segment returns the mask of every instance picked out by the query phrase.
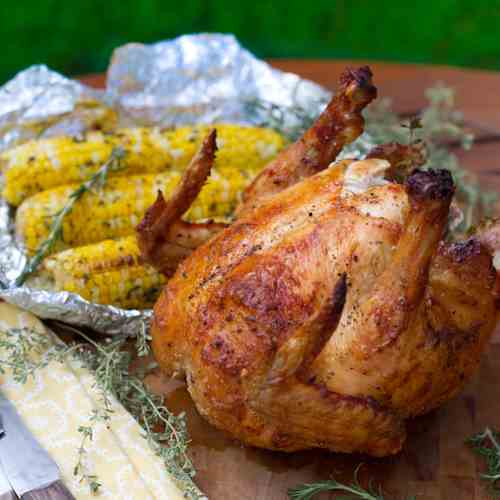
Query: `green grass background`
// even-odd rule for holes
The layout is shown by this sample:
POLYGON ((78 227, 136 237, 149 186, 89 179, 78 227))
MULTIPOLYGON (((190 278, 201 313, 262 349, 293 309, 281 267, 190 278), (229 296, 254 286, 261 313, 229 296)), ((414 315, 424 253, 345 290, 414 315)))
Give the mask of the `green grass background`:
POLYGON ((310 1, 286 0, 244 2, 239 0, 187 0, 181 1, 159 0, 0 0, 0 83, 10 78, 18 71, 34 63, 44 63, 67 74, 74 74, 105 70, 113 47, 130 41, 151 42, 191 32, 213 31, 234 33, 246 47, 262 57, 361 58, 454 65, 493 69, 500 69, 500 0, 415 0, 411 2, 382 0, 314 0, 310 1))

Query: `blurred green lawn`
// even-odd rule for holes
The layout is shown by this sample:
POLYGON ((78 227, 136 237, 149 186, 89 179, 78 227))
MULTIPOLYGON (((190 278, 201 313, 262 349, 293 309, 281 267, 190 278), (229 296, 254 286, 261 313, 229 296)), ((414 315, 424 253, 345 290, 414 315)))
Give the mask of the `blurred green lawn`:
POLYGON ((44 63, 69 75, 104 70, 113 48, 129 41, 151 42, 191 32, 213 31, 234 33, 246 47, 263 57, 362 58, 455 65, 495 69, 500 69, 500 0, 416 0, 412 2, 381 0, 315 0, 308 2, 293 0, 258 1, 248 2, 236 0, 186 0, 182 2, 166 0, 66 0, 0 0, 0 45, 1 49, 0 82, 7 80, 20 70, 34 63, 44 63))

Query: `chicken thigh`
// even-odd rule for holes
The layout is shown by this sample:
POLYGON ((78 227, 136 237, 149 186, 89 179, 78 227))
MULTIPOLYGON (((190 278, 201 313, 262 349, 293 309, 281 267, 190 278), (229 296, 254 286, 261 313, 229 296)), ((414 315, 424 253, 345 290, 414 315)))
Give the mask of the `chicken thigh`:
MULTIPOLYGON (((405 419, 431 410, 457 393, 479 363, 479 357, 495 326, 495 271, 489 249, 476 236, 462 242, 443 242, 454 188, 450 172, 413 169, 426 161, 422 145, 387 145, 376 149, 363 160, 344 160, 331 164, 342 147, 362 133, 361 109, 376 96, 368 67, 345 72, 336 96, 315 125, 262 172, 246 192, 235 222, 226 228, 216 227, 208 239, 181 263, 156 304, 152 326, 153 348, 159 364, 166 373, 186 378, 188 389, 200 413, 212 424, 251 445, 285 452, 315 447, 382 456, 399 452, 405 439, 405 419)), ((207 177, 215 149, 215 134, 210 135, 186 173, 184 196, 180 187, 174 199, 177 211, 160 197, 138 231, 145 257, 161 268, 166 259, 161 252, 170 246, 182 211, 207 177)))

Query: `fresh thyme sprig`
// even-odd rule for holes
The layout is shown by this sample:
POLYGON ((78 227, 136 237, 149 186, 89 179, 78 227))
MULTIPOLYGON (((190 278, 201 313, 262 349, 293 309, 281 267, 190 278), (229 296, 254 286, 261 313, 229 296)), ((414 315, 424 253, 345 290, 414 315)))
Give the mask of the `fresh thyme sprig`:
POLYGON ((77 350, 80 346, 74 345, 69 347, 62 343, 53 344, 52 340, 45 334, 29 328, 13 328, 0 331, 0 350, 5 353, 5 357, 0 359, 0 373, 5 373, 6 369, 10 369, 14 380, 19 383, 24 384, 30 377, 34 376, 36 371, 47 366, 53 361, 62 362, 68 354, 77 350))
MULTIPOLYGON (((374 140, 377 144, 390 141, 395 141, 403 143, 418 140, 423 140, 427 146, 428 158, 425 168, 446 169, 451 171, 457 188, 455 199, 463 214, 462 223, 454 225, 451 231, 452 236, 459 237, 465 234, 483 217, 489 214, 497 198, 496 193, 485 191, 480 185, 476 176, 467 171, 460 163, 457 157, 450 149, 449 144, 452 143, 465 149, 470 149, 473 143, 473 135, 465 130, 463 117, 461 113, 455 109, 454 90, 439 84, 426 90, 428 105, 420 112, 418 117, 402 123, 400 116, 391 111, 391 104, 389 99, 383 99, 375 103, 368 108, 366 114, 366 129, 368 136, 374 140)), ((362 138, 357 143, 362 143, 362 138)))
MULTIPOLYGON (((89 472, 87 464, 85 463, 87 452, 86 445, 88 441, 92 441, 93 437, 93 428, 90 424, 89 426, 79 426, 78 431, 82 436, 82 440, 78 449, 78 459, 73 471, 73 475, 80 478, 80 482, 84 482, 88 484, 91 493, 96 494, 98 493, 102 485, 97 475, 89 472)), ((98 410, 94 410, 94 413, 90 420, 94 422, 102 418, 98 410)), ((105 412, 105 418, 109 418, 105 412)))
POLYGON ((21 286, 24 282, 32 273, 36 271, 43 260, 52 249, 57 241, 61 238, 64 219, 72 210, 77 201, 87 192, 95 188, 101 188, 106 182, 109 172, 118 170, 122 168, 121 160, 123 159, 125 153, 122 148, 114 148, 109 158, 91 178, 83 183, 69 195, 68 199, 64 207, 54 215, 48 237, 40 244, 35 253, 26 263, 20 274, 15 281, 15 286, 21 286))
POLYGON ((487 472, 479 476, 488 483, 490 492, 495 499, 500 499, 500 432, 497 432, 487 427, 483 432, 476 434, 465 442, 471 447, 474 452, 485 459, 487 467, 487 472))
MULTIPOLYGON (((360 484, 359 477, 359 471, 363 464, 359 464, 354 472, 353 482, 349 484, 343 484, 333 479, 314 483, 303 484, 288 490, 288 496, 290 500, 310 500, 316 495, 323 492, 331 491, 347 493, 349 495, 335 496, 338 500, 342 499, 385 500, 381 486, 375 486, 371 479, 366 489, 360 484)), ((413 500, 415 497, 411 497, 407 500, 413 500)))
MULTIPOLYGON (((74 476, 78 476, 81 482, 87 483, 92 494, 96 494, 102 485, 98 478, 97 474, 91 472, 86 462, 85 458, 87 454, 86 443, 93 440, 94 425, 100 422, 104 424, 109 430, 109 423, 114 410, 111 405, 111 402, 107 393, 103 391, 101 393, 101 405, 93 409, 89 421, 89 425, 79 427, 78 432, 82 434, 82 440, 78 450, 78 459, 73 472, 74 476)), ((85 346, 79 350, 80 355, 85 351, 85 346)))
MULTIPOLYGON (((380 484, 377 487, 371 479, 366 489, 360 484, 359 477, 359 471, 364 464, 359 464, 354 472, 353 482, 349 484, 343 484, 333 479, 309 484, 303 484, 288 490, 288 496, 290 500, 310 500, 316 495, 326 491, 343 492, 348 495, 335 496, 336 500, 362 499, 363 500, 386 500, 380 484)), ((406 500, 416 500, 413 495, 406 500)))

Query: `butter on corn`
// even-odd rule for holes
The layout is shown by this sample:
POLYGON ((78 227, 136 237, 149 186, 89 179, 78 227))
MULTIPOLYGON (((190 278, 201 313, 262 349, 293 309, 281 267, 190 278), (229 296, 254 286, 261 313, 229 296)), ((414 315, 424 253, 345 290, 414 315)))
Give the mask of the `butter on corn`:
POLYGON ((166 279, 152 267, 142 261, 135 236, 129 236, 115 240, 107 240, 99 243, 66 250, 47 258, 44 262, 44 269, 52 278, 55 290, 63 290, 75 293, 92 302, 103 304, 110 304, 121 307, 143 309, 153 305, 166 279))
POLYGON ((193 156, 210 128, 217 127, 219 151, 216 164, 221 175, 231 169, 252 171, 270 161, 284 146, 284 138, 274 130, 257 127, 247 127, 229 124, 217 124, 209 126, 190 126, 173 129, 161 130, 157 128, 138 128, 122 129, 112 133, 93 131, 80 138, 61 137, 30 141, 0 154, 0 167, 3 177, 3 186, 2 195, 10 204, 17 206, 25 199, 37 193, 66 184, 83 182, 96 172, 110 157, 112 149, 119 146, 125 150, 125 156, 122 163, 124 167, 110 174, 116 176, 123 176, 155 173, 184 168, 193 156))

